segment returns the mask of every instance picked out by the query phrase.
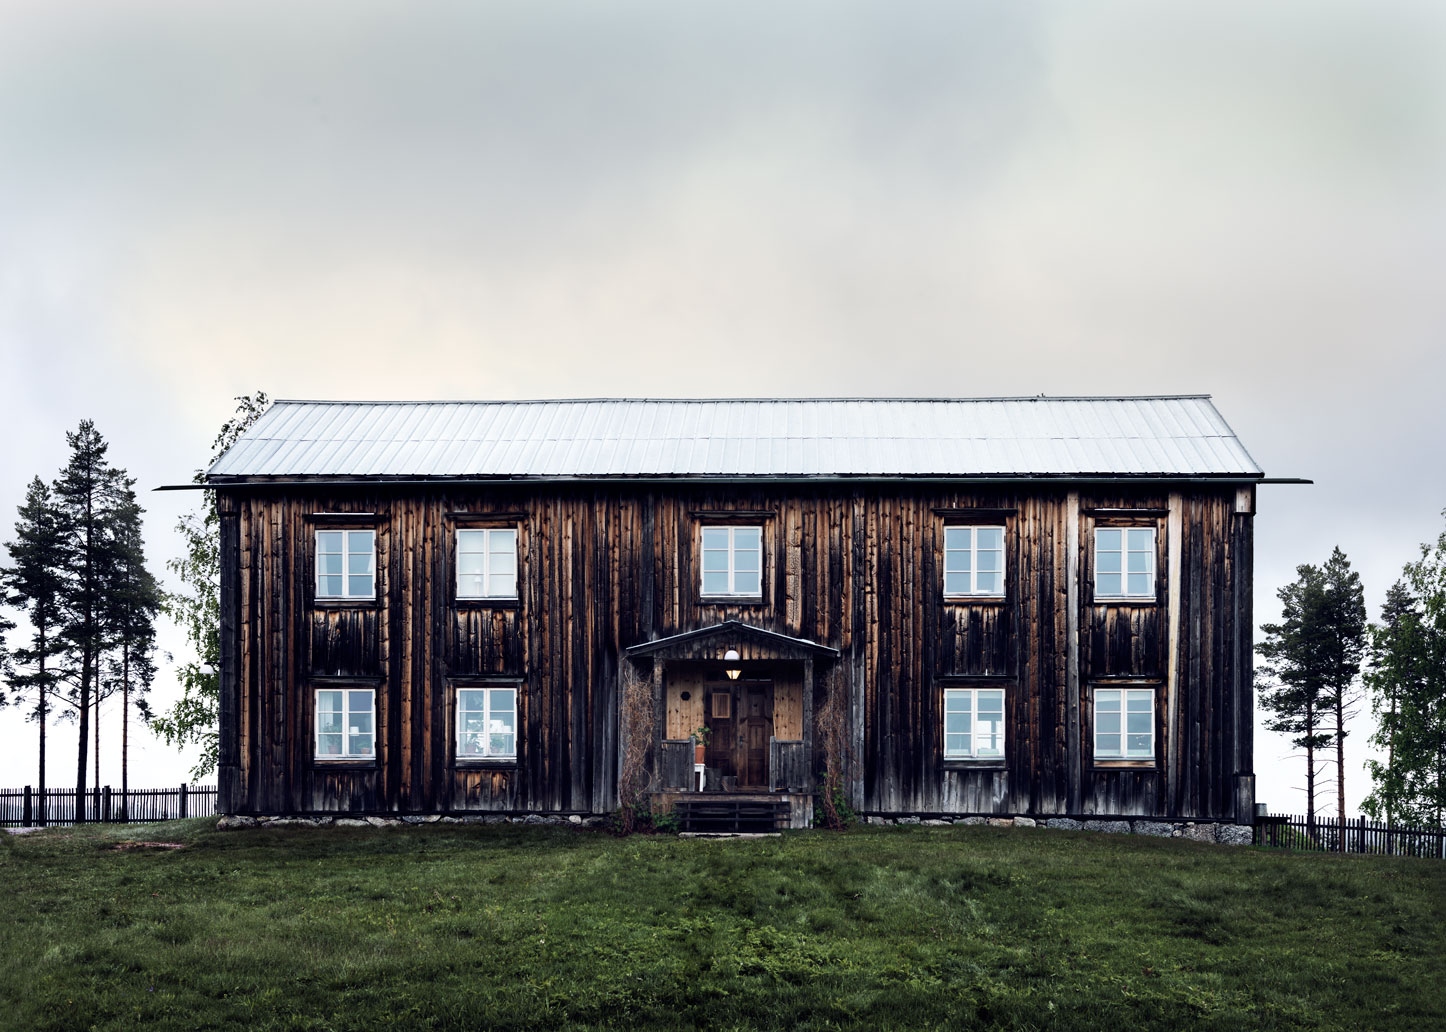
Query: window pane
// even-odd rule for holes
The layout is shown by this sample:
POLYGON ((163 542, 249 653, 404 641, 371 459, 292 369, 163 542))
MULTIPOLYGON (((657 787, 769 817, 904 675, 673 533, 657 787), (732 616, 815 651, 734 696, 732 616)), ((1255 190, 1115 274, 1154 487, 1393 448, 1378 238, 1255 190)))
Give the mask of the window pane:
POLYGON ((1096 739, 1096 754, 1097 758, 1117 757, 1121 755, 1119 734, 1099 734, 1096 739))
POLYGON ((1097 593, 1104 596, 1115 596, 1121 594, 1121 576, 1117 573, 1098 573, 1097 578, 1097 593))
POLYGON ((342 549, 342 531, 322 531, 317 533, 317 553, 340 553, 342 549))
POLYGON ((967 573, 957 573, 951 572, 945 574, 945 593, 951 595, 968 594, 969 586, 969 577, 967 573))
POLYGON ((747 549, 734 552, 735 568, 741 571, 756 571, 760 570, 761 553, 756 550, 747 549))
POLYGON ((1112 550, 1117 551, 1121 550, 1121 531, 1117 529, 1098 529, 1096 533, 1096 548, 1101 551, 1112 550))
POLYGON ((458 553, 458 571, 464 575, 473 575, 483 573, 485 558, 482 553, 458 553))
POLYGON ((1153 594, 1152 575, 1141 573, 1130 573, 1128 577, 1128 594, 1132 595, 1147 596, 1153 594))
POLYGON ((945 693, 945 704, 946 712, 959 712, 968 709, 968 700, 967 696, 964 692, 953 690, 947 690, 945 693))
POLYGON ((349 733, 354 734, 370 734, 372 731, 372 714, 369 712, 352 714, 349 718, 349 733))
POLYGON ((956 551, 945 551, 945 568, 946 572, 955 572, 967 570, 968 564, 967 557, 969 553, 956 551))
POLYGON ((981 717, 980 723, 976 739, 976 755, 999 755, 1002 751, 1003 728, 1001 723, 998 719, 986 721, 981 717))
POLYGON ((370 712, 372 707, 372 692, 368 690, 353 690, 348 693, 348 707, 354 713, 360 711, 370 712))
POLYGON ((1096 695, 1097 710, 1120 710, 1121 692, 1117 688, 1112 690, 1097 690, 1096 695))
POLYGON ((514 575, 508 574, 495 576, 491 580, 491 586, 488 594, 493 597, 508 598, 516 598, 516 579, 514 575))
POLYGON ((509 734, 491 734, 490 739, 490 747, 489 754, 493 756, 515 756, 515 735, 509 734))
POLYGON ((1001 572, 1003 567, 1003 552, 998 550, 981 550, 976 553, 978 571, 986 571, 1001 572))
POLYGON ((708 571, 727 571, 729 553, 725 551, 705 550, 703 554, 703 570, 708 571))
POLYGON ((356 734, 349 736, 349 753, 354 756, 368 756, 372 754, 372 737, 369 732, 364 734, 356 734))
POLYGON ((1000 594, 1001 575, 996 572, 981 572, 976 575, 976 592, 984 594, 1000 594))
POLYGON ((347 593, 349 597, 370 597, 374 594, 372 578, 369 574, 364 576, 349 576, 347 593))
POLYGON ((998 690, 980 690, 978 694, 978 710, 981 718, 986 714, 1003 714, 1003 692, 998 690))
POLYGON ((992 550, 1003 549, 1003 528, 995 527, 981 527, 976 530, 976 547, 981 550, 987 549, 992 550))
POLYGON ((733 537, 735 549, 750 549, 757 550, 761 549, 761 528, 755 527, 735 527, 733 537))
POLYGON ((515 689, 505 688, 507 689, 491 689, 491 705, 494 713, 502 709, 511 710, 515 708, 515 689))
POLYGON ((1121 569, 1121 552, 1107 552, 1103 551, 1098 554, 1096 566, 1098 573, 1119 573, 1121 569))
POLYGON ((1103 734, 1118 734, 1121 729, 1121 714, 1116 711, 1101 711, 1096 714, 1096 726, 1098 731, 1103 734))
POLYGON ((333 597, 342 595, 342 577, 338 575, 333 577, 321 577, 318 587, 318 594, 324 597, 333 597))
POLYGON ((479 711, 466 711, 461 714, 459 724, 464 735, 478 735, 486 730, 486 715, 479 711))
POLYGON ((1151 731, 1152 715, 1147 712, 1132 712, 1127 715, 1126 731, 1133 734, 1146 734, 1151 731))
POLYGON ((489 536, 489 547, 494 553, 507 552, 516 555, 516 530, 500 529, 491 532, 489 536))
POLYGON ((1143 573, 1148 572, 1152 569, 1153 554, 1148 552, 1129 552, 1127 571, 1143 573))
POLYGON ((369 553, 350 553, 348 557, 347 568, 349 574, 369 575, 372 571, 372 564, 373 556, 369 553))
POLYGON ((947 712, 945 719, 945 730, 946 734, 957 734, 964 733, 968 728, 966 715, 958 712, 947 712))
POLYGON ((1150 734, 1128 734, 1127 739, 1127 746, 1129 753, 1137 755, 1152 753, 1153 749, 1150 734))
POLYGON ((324 734, 339 734, 343 731, 342 720, 342 714, 337 709, 319 709, 318 716, 318 732, 324 734))
POLYGON ((1154 692, 1135 690, 1126 693, 1127 709, 1132 712, 1148 712, 1152 710, 1154 692))
POLYGON ((492 552, 490 558, 490 570, 493 574, 512 575, 516 573, 516 559, 515 554, 508 552, 492 552))
POLYGON ((761 577, 757 571, 740 571, 735 574, 735 587, 738 594, 757 595, 761 593, 761 577))
POLYGON ((457 549, 459 553, 468 552, 480 552, 485 550, 485 531, 477 530, 458 530, 457 535, 457 549))
POLYGON ((339 553, 318 554, 318 571, 324 575, 341 575, 343 566, 343 556, 339 553))
POLYGON ((708 549, 727 549, 729 544, 729 527, 704 527, 702 532, 703 548, 708 549))
POLYGON ((945 527, 945 550, 968 550, 971 546, 972 527, 945 527))
POLYGON ((967 748, 968 737, 961 734, 946 734, 945 739, 945 750, 946 756, 950 756, 965 755, 967 748))
POLYGON ((1153 552, 1154 546, 1154 529, 1144 528, 1146 529, 1130 529, 1127 533, 1129 550, 1145 550, 1153 552))
POLYGON ((483 592, 483 578, 479 575, 468 575, 459 577, 458 586, 458 593, 460 597, 472 598, 481 596, 483 592))
POLYGON ((343 743, 343 735, 339 731, 335 733, 319 734, 317 745, 317 754, 325 756, 341 755, 343 743))
POLYGON ((728 578, 726 570, 722 571, 705 571, 703 577, 703 590, 705 594, 726 594, 728 590, 728 578))

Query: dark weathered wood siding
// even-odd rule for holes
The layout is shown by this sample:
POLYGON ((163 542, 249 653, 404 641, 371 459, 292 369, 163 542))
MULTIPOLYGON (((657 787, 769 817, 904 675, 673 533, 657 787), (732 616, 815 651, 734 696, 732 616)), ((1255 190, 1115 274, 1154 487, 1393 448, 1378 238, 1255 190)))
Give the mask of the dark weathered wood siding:
POLYGON ((1041 482, 1006 490, 952 490, 940 484, 734 486, 555 483, 469 487, 255 485, 223 489, 223 805, 248 812, 507 810, 603 811, 617 806, 619 691, 627 647, 730 619, 837 648, 841 658, 815 664, 809 713, 840 678, 851 702, 850 785, 864 811, 1233 816, 1237 775, 1251 772, 1251 487, 1193 484, 1098 488, 1041 482), (485 767, 457 766, 451 757, 451 686, 514 679, 519 687, 519 762, 485 767), (378 601, 361 605, 313 600, 313 513, 370 513, 355 524, 377 530, 378 601), (1092 758, 1091 692, 1108 683, 1144 683, 1157 689, 1157 763, 1142 768, 1097 765, 1092 758), (765 528, 763 601, 704 602, 699 596, 699 527, 732 512, 765 528), (519 600, 509 605, 455 600, 452 530, 489 516, 519 529, 519 600), (377 688, 377 763, 346 766, 312 760, 313 691, 331 684, 366 684, 377 688), (1150 603, 1094 603, 1092 530, 1107 521, 1157 527, 1157 594, 1150 603), (942 595, 943 527, 970 520, 1006 525, 1007 588, 1003 601, 952 602, 942 595), (942 691, 948 685, 1006 688, 1006 760, 988 768, 943 760, 942 691))

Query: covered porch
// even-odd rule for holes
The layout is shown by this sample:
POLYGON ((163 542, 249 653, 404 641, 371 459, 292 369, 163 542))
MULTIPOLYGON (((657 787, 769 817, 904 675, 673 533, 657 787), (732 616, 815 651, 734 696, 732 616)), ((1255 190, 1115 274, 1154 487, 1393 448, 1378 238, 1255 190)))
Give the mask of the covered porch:
POLYGON ((683 822, 709 825, 690 830, 727 830, 728 813, 754 831, 769 812, 780 827, 808 827, 812 820, 812 802, 817 782, 814 721, 815 665, 836 661, 838 650, 736 621, 726 622, 635 646, 626 653, 650 687, 653 724, 647 752, 651 761, 650 793, 658 806, 679 813, 683 822))

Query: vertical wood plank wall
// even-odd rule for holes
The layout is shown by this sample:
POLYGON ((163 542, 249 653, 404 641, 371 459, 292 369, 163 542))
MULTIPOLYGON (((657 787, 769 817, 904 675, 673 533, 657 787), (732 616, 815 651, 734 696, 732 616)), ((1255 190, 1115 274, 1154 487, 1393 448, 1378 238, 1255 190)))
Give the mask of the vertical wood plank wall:
MULTIPOLYGON (((1136 814, 1230 818, 1236 806, 1236 774, 1250 774, 1252 713, 1250 580, 1253 489, 1221 484, 1120 488, 1037 484, 1021 490, 953 491, 934 485, 633 485, 621 484, 419 489, 373 485, 351 489, 256 485, 221 490, 223 575, 222 805, 238 812, 505 810, 600 812, 616 807, 620 689, 628 646, 732 619, 840 649, 839 661, 816 664, 809 713, 816 712, 830 683, 842 678, 852 704, 854 801, 865 811, 1136 814), (959 602, 942 597, 943 510, 1005 509, 1007 586, 1004 601, 959 602), (456 685, 496 682, 519 687, 519 762, 470 767, 453 762, 451 696, 456 685), (313 600, 316 513, 356 513, 356 525, 377 530, 377 600, 360 606, 313 600), (763 601, 700 601, 699 527, 731 510, 764 527, 763 601), (518 527, 519 601, 496 605, 455 600, 453 538, 459 514, 518 527), (1157 763, 1143 769, 1094 764, 1091 693, 1109 682, 1149 685, 1157 690, 1157 763), (1131 524, 1157 527, 1157 594, 1149 605, 1093 601, 1093 529, 1120 519, 1122 510, 1144 510, 1131 524), (1006 694, 1006 755, 1002 765, 981 769, 943 761, 942 690, 949 686, 1003 686, 1006 694), (313 760, 314 691, 329 685, 368 686, 377 691, 377 760, 329 766, 313 760)), ((696 718, 670 707, 666 723, 674 731, 696 718)))

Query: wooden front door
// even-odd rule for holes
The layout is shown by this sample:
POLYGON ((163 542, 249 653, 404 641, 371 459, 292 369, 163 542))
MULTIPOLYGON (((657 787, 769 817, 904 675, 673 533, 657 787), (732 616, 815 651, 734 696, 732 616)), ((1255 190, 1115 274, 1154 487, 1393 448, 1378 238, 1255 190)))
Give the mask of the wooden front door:
POLYGON ((768 682, 728 683, 710 684, 706 689, 706 712, 711 733, 706 753, 706 763, 719 771, 720 777, 735 779, 738 789, 767 789, 769 784, 769 751, 773 728, 773 685, 768 682))

